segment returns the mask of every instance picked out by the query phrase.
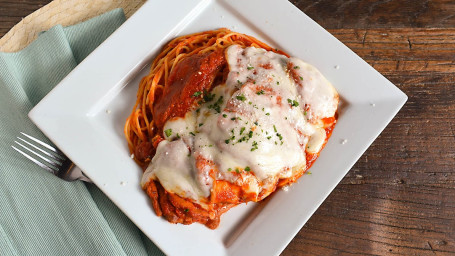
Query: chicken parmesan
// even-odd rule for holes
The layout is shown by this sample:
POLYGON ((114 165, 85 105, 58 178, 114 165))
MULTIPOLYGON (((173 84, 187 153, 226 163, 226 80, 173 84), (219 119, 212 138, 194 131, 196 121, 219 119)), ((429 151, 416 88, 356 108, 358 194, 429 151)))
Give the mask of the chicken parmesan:
POLYGON ((144 169, 141 185, 150 198, 155 212, 172 223, 189 224, 199 222, 214 230, 219 224, 221 215, 232 207, 242 203, 261 201, 278 188, 294 183, 314 162, 330 136, 337 119, 338 94, 329 81, 313 66, 274 48, 250 36, 223 29, 219 29, 175 38, 169 43, 153 62, 149 75, 143 78, 140 84, 136 104, 125 126, 125 133, 133 158, 144 169))

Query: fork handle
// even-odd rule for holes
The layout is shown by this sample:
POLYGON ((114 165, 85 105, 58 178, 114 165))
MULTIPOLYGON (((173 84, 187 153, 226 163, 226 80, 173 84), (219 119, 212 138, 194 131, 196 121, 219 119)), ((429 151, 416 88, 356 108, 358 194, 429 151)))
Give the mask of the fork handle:
POLYGON ((71 171, 70 176, 71 179, 74 180, 81 180, 89 183, 93 183, 92 182, 83 172, 78 166, 74 165, 74 166, 71 171))
POLYGON ((60 178, 64 180, 69 181, 81 180, 87 182, 92 183, 92 181, 86 176, 85 175, 79 167, 74 164, 71 160, 67 159, 67 160, 63 162, 62 167, 65 167, 62 169, 67 171, 59 171, 57 175, 60 178))

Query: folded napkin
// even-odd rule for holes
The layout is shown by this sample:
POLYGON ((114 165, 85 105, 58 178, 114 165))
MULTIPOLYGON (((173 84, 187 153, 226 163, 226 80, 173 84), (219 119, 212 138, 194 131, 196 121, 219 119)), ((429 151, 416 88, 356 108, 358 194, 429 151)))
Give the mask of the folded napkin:
POLYGON ((27 160, 10 147, 21 130, 43 140, 47 140, 27 117, 28 112, 82 60, 124 22, 125 18, 122 9, 117 9, 77 25, 67 27, 57 26, 41 34, 38 39, 20 52, 12 53, 0 53, 0 229, 0 255, 162 255, 161 251, 94 185, 78 182, 68 182, 61 180, 27 160))

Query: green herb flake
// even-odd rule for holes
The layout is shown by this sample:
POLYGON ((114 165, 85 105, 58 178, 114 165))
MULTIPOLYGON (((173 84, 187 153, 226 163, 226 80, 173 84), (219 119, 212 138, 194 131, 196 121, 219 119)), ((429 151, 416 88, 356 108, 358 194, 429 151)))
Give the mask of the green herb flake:
POLYGON ((281 141, 283 139, 282 135, 280 133, 276 133, 276 135, 281 141))
POLYGON ((226 169, 230 172, 231 170, 232 172, 232 168, 231 168, 226 169))
POLYGON ((209 109, 213 109, 218 113, 222 112, 221 111, 221 106, 223 102, 223 96, 220 96, 216 102, 208 106, 209 109))
POLYGON ((251 66, 248 66, 247 69, 250 70, 255 68, 251 66))
POLYGON ((189 212, 189 209, 185 208, 184 211, 185 213, 189 212))
POLYGON ((280 84, 278 80, 276 83, 278 86, 280 84))
POLYGON ((227 117, 227 114, 225 114, 221 115, 225 118, 227 117))
POLYGON ((194 136, 196 135, 192 132, 189 132, 190 135, 194 136))
POLYGON ((236 173, 240 173, 240 170, 237 168, 235 169, 236 173))
POLYGON ((240 129, 240 133, 238 134, 243 135, 241 134, 245 131, 245 127, 243 127, 240 129))
POLYGON ((236 95, 236 99, 241 101, 245 101, 246 99, 246 97, 242 94, 237 96, 236 95))
POLYGON ((255 94, 260 95, 264 94, 264 90, 261 90, 259 91, 255 94))
POLYGON ((303 80, 303 77, 299 76, 300 80, 303 80))
POLYGON ((288 103, 292 106, 290 107, 295 107, 299 106, 299 103, 295 100, 287 99, 288 103))
POLYGON ((200 96, 202 93, 201 91, 199 91, 195 92, 192 96, 193 97, 195 97, 195 98, 200 96))
POLYGON ((276 126, 274 125, 273 124, 274 132, 277 132, 276 126))
POLYGON ((265 115, 270 116, 270 113, 266 113, 265 115))
POLYGON ((168 129, 164 131, 165 135, 168 137, 170 137, 172 134, 172 129, 168 129))
POLYGON ((231 139, 226 139, 225 142, 225 144, 229 144, 230 140, 231 139))
POLYGON ((301 67, 297 66, 292 67, 295 69, 299 69, 301 67))
POLYGON ((213 100, 216 96, 216 94, 212 94, 208 92, 207 93, 204 89, 203 100, 205 102, 209 102, 213 100))
POLYGON ((250 172, 251 170, 249 166, 246 166, 245 169, 246 172, 250 172))
POLYGON ((258 143, 255 141, 253 141, 251 151, 254 151, 258 149, 258 143))

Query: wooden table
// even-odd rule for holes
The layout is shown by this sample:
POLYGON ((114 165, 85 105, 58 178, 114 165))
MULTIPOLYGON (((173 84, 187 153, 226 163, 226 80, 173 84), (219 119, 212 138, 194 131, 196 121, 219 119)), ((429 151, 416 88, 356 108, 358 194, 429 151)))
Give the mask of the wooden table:
MULTIPOLYGON (((355 165, 284 251, 284 255, 455 255, 455 53, 455 0, 397 0, 393 1, 357 0, 292 0, 291 2, 338 38, 401 89, 409 96, 409 100, 396 117, 355 165)), ((22 1, 0 0, 0 37, 22 18, 50 1, 46 0, 26 0, 22 1)))

